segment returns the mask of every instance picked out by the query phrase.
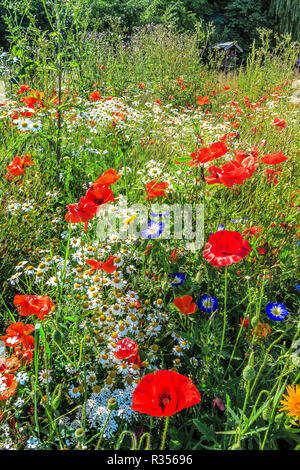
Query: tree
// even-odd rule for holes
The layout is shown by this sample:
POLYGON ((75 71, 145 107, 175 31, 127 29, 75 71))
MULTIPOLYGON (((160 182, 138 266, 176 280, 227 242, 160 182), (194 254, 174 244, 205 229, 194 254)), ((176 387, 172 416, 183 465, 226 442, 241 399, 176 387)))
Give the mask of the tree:
POLYGON ((229 2, 224 9, 224 14, 225 26, 222 35, 224 40, 236 40, 247 53, 254 38, 256 40, 259 36, 256 28, 265 28, 270 26, 270 19, 265 11, 263 11, 262 4, 256 0, 234 0, 229 2))
POLYGON ((271 0, 270 8, 270 12, 275 15, 276 19, 278 22, 278 28, 279 32, 284 33, 291 33, 294 40, 299 41, 300 39, 300 2, 296 0, 271 0))

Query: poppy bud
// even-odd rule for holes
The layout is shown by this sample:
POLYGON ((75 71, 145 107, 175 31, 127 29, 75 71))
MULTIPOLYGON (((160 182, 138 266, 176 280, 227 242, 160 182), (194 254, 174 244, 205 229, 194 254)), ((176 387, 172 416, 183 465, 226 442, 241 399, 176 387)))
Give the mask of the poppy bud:
POLYGON ((270 406, 266 407, 263 411, 262 416, 265 421, 269 421, 271 417, 272 411, 271 407, 270 406))
POLYGON ((245 381, 251 381, 255 378, 256 374, 256 373, 253 367, 249 365, 247 365, 244 369, 242 374, 245 381))
POLYGON ((213 399, 212 404, 212 405, 214 409, 217 408, 221 411, 225 411, 226 408, 223 402, 222 398, 215 398, 217 399, 213 399))
POLYGON ((276 423, 280 422, 282 419, 284 415, 284 413, 278 413, 275 417, 275 419, 274 419, 276 423))
POLYGON ((84 437, 85 433, 84 429, 83 428, 79 428, 77 429, 76 429, 75 433, 75 437, 77 440, 78 441, 82 441, 84 437))
POLYGON ((108 401, 107 405, 109 410, 114 410, 118 409, 118 405, 116 399, 114 398, 110 398, 108 401))
POLYGON ((55 411, 59 406, 61 401, 60 396, 56 396, 53 401, 52 403, 52 407, 55 411))
POLYGON ((258 316, 254 316, 251 321, 251 323, 252 327, 256 328, 255 327, 259 324, 259 318, 258 316))
POLYGON ((63 341, 63 337, 59 330, 55 330, 53 334, 53 339, 60 347, 63 341))

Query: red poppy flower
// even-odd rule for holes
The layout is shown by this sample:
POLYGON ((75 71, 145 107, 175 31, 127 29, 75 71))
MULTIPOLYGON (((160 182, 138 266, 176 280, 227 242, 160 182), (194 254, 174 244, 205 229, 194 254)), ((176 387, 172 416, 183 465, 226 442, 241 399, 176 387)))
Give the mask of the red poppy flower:
POLYGON ((17 306, 18 313, 22 316, 29 316, 35 314, 40 320, 44 320, 44 316, 48 315, 54 305, 48 296, 28 295, 16 295, 14 298, 14 305, 17 306))
POLYGON ((34 165, 34 163, 35 162, 31 161, 31 156, 30 154, 26 154, 21 160, 21 164, 26 167, 29 166, 34 165))
POLYGON ((281 120, 276 116, 274 119, 273 123, 272 124, 278 127, 286 128, 284 127, 286 127, 286 123, 285 120, 281 120))
POLYGON ((200 394, 195 386, 189 378, 174 371, 163 370, 145 375, 135 389, 132 398, 132 410, 158 417, 170 416, 186 408, 199 403, 201 399, 200 394))
POLYGON ((6 169, 14 176, 18 176, 24 174, 25 172, 25 170, 23 168, 23 164, 22 160, 20 156, 16 156, 12 161, 7 167, 6 169))
POLYGON ((252 237, 255 236, 257 237, 255 238, 259 238, 259 236, 262 230, 261 227, 255 225, 255 226, 250 227, 248 228, 244 231, 244 235, 248 235, 252 237))
POLYGON ((39 101, 38 98, 32 97, 33 96, 29 96, 27 97, 23 97, 22 96, 21 101, 24 102, 27 107, 33 108, 35 104, 39 101))
POLYGON ((267 154, 261 158, 261 161, 266 164, 271 164, 271 165, 280 163, 289 159, 287 157, 283 155, 283 151, 280 152, 267 154))
POLYGON ((197 96, 197 103, 198 105, 202 105, 210 103, 209 97, 208 95, 203 97, 197 96))
POLYGON ((90 275, 96 270, 103 270, 107 272, 108 273, 112 273, 116 271, 117 267, 113 265, 113 262, 116 257, 112 255, 109 257, 106 262, 103 262, 92 259, 85 260, 85 262, 91 266, 93 268, 89 270, 89 275, 90 275))
POLYGON ((82 197, 78 203, 67 205, 68 212, 65 216, 66 221, 70 221, 72 223, 77 223, 82 222, 85 224, 83 230, 86 230, 89 220, 94 217, 98 209, 98 205, 91 201, 86 199, 85 197, 82 197))
POLYGON ((267 176, 267 181, 276 185, 278 184, 278 180, 277 176, 281 175, 282 174, 281 167, 277 167, 277 171, 276 171, 272 169, 267 169, 265 173, 264 171, 264 175, 266 172, 267 176))
POLYGON ((122 360, 126 360, 130 364, 137 364, 139 367, 141 363, 140 358, 138 352, 138 344, 137 344, 132 340, 128 338, 124 338, 118 342, 115 349, 114 354, 114 356, 118 359, 122 360))
POLYGON ((28 365, 33 358, 33 354, 35 349, 35 341, 33 336, 26 336, 24 342, 21 347, 19 346, 15 348, 15 353, 16 355, 20 360, 23 365, 28 365))
MULTIPOLYGON (((7 167, 7 171, 12 175, 14 176, 18 176, 22 174, 24 174, 25 170, 24 171, 24 166, 26 167, 34 164, 35 163, 30 160, 31 159, 31 155, 30 154, 26 154, 23 158, 19 155, 17 155, 7 167)), ((9 176, 8 179, 12 179, 9 176)))
POLYGON ((238 162, 242 163, 243 160, 247 157, 248 157, 248 156, 247 152, 246 152, 242 150, 235 150, 234 153, 235 158, 238 162))
POLYGON ((17 387, 17 381, 14 375, 12 374, 3 374, 5 375, 0 375, 0 400, 5 400, 9 398, 14 395, 15 392, 17 387))
POLYGON ((171 253, 170 257, 169 255, 170 261, 171 262, 177 262, 178 260, 178 255, 177 257, 178 253, 177 250, 173 250, 171 253))
POLYGON ((18 96, 18 94, 22 94, 26 91, 29 91, 30 89, 31 88, 27 85, 20 85, 19 89, 16 93, 18 96))
POLYGON ((167 187, 168 189, 169 183, 167 182, 159 182, 153 181, 146 184, 146 189, 148 194, 148 198, 150 199, 159 196, 167 197, 164 191, 167 187))
POLYGON ((245 179, 250 176, 249 172, 243 167, 243 165, 238 162, 232 160, 232 161, 225 164, 221 167, 212 166, 208 168, 209 173, 213 176, 205 177, 206 183, 210 184, 214 184, 218 183, 223 184, 227 187, 231 187, 235 184, 242 184, 245 179))
POLYGON ((249 319, 246 317, 242 318, 244 317, 241 317, 240 320, 241 325, 243 325, 243 328, 248 328, 249 324, 249 319))
POLYGON ((145 87, 145 83, 140 82, 138 85, 140 89, 141 88, 145 87))
MULTIPOLYGON (((240 162, 235 160, 226 163, 221 167, 212 166, 208 168, 209 173, 213 176, 205 177, 205 181, 209 184, 214 184, 218 183, 223 184, 227 187, 231 187, 235 184, 241 184, 247 179, 251 177, 253 173, 256 169, 259 163, 257 161, 253 156, 248 156, 240 162)), ((242 158, 240 154, 238 158, 242 158)))
POLYGON ((227 266, 240 261, 247 255, 250 253, 251 249, 248 240, 247 242, 239 232, 226 230, 222 231, 220 230, 210 236, 203 252, 204 258, 211 264, 218 267, 223 266, 227 266))
POLYGON ((192 296, 186 295, 182 296, 184 297, 178 297, 174 299, 174 305, 180 310, 182 314, 186 314, 188 315, 194 313, 196 309, 196 303, 192 303, 193 299, 192 296))
POLYGON ((3 374, 15 372, 20 366, 20 362, 18 358, 14 356, 13 356, 7 359, 0 357, 0 374, 3 374))
POLYGON ((30 324, 24 324, 21 322, 16 322, 18 323, 14 323, 8 327, 6 331, 6 335, 2 336, 1 339, 6 345, 10 347, 14 347, 20 344, 22 344, 26 345, 28 336, 29 335, 33 332, 35 328, 34 325, 30 324))
POLYGON ((118 174, 115 169, 108 169, 110 170, 106 170, 94 183, 94 185, 110 185, 118 181, 118 180, 121 176, 121 174, 118 174))
POLYGON ((195 163, 195 160, 198 164, 203 163, 205 163, 221 157, 227 153, 230 149, 228 148, 224 142, 215 142, 208 147, 204 147, 198 150, 198 152, 194 152, 190 155, 195 163))
POLYGON ((98 91, 96 91, 92 92, 89 96, 89 98, 92 102, 93 101, 101 100, 101 97, 98 91))
POLYGON ((98 184, 99 183, 94 183, 87 191, 85 196, 84 199, 86 203, 91 203, 95 205, 95 213, 96 213, 99 206, 106 204, 106 203, 115 201, 114 195, 111 189, 111 188, 106 185, 98 184))

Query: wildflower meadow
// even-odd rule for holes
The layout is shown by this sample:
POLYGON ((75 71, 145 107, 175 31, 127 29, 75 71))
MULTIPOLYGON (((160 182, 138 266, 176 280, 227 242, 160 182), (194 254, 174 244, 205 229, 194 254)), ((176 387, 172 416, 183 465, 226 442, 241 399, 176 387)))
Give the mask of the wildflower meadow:
POLYGON ((9 49, 0 53, 0 147, 1 151, 0 202, 1 305, 0 316, 0 450, 78 450, 117 451, 128 450, 175 451, 288 450, 300 449, 300 385, 299 250, 299 74, 295 68, 300 46, 289 34, 280 35, 262 28, 246 59, 229 69, 223 69, 223 55, 210 46, 214 27, 199 22, 191 32, 177 31, 168 26, 151 24, 134 28, 129 36, 116 19, 104 32, 93 31, 86 25, 89 11, 85 1, 41 1, 47 13, 48 29, 40 30, 39 19, 28 11, 22 1, 7 13, 9 49))

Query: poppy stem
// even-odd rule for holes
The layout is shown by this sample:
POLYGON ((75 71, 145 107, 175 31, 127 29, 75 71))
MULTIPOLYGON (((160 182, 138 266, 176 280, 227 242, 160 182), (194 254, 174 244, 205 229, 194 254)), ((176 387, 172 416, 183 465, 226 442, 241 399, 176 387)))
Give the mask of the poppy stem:
POLYGON ((227 295, 228 275, 227 265, 225 268, 225 278, 224 297, 225 295, 224 302, 224 309, 223 324, 223 328, 222 337, 219 355, 218 359, 218 363, 219 363, 221 356, 223 348, 225 336, 227 319, 227 295))
POLYGON ((165 446, 166 438, 169 422, 169 416, 167 416, 165 420, 165 423, 163 433, 160 449, 160 450, 164 450, 165 446))
POLYGON ((95 448, 95 450, 99 450, 100 445, 106 428, 108 423, 108 422, 113 410, 109 410, 109 412, 105 421, 102 431, 101 431, 99 439, 95 448))

